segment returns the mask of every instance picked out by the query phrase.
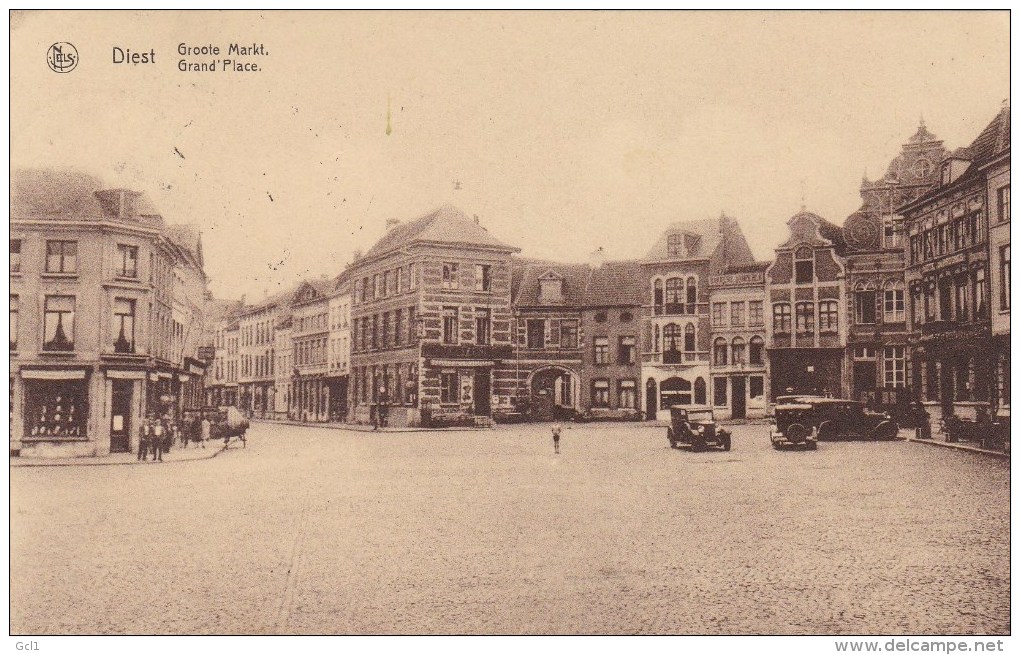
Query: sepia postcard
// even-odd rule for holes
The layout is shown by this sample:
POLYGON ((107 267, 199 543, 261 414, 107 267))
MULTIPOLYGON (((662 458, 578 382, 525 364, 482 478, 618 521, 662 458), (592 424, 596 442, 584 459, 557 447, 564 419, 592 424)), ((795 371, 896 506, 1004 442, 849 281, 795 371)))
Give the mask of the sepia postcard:
MULTIPOLYGON (((205 11, 15 11, 10 12, 9 635, 12 650, 98 649, 82 636, 661 635, 627 647, 790 652, 1002 652, 1011 643, 1010 506, 1010 11, 205 11)), ((213 642, 145 641, 154 648, 221 649, 213 642)), ((102 652, 134 649, 139 641, 107 640, 102 652)), ((300 640, 287 647, 335 650, 339 644, 300 640)), ((579 643, 542 641, 528 648, 588 647, 579 643)), ((477 648, 465 640, 444 640, 442 648, 477 648)))

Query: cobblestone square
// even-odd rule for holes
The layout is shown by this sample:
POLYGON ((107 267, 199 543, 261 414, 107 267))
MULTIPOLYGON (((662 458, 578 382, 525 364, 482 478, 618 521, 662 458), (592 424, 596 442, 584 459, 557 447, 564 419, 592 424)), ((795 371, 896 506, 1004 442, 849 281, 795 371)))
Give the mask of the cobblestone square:
POLYGON ((213 459, 163 464, 21 468, 11 469, 11 632, 18 634, 211 634, 322 633, 615 634, 934 634, 1009 633, 1009 462, 906 442, 822 443, 816 452, 773 452, 761 425, 735 426, 732 452, 692 453, 670 450, 663 429, 626 424, 574 425, 563 432, 562 455, 554 455, 548 425, 506 426, 490 431, 377 434, 259 423, 251 429, 247 449, 230 449, 213 459))

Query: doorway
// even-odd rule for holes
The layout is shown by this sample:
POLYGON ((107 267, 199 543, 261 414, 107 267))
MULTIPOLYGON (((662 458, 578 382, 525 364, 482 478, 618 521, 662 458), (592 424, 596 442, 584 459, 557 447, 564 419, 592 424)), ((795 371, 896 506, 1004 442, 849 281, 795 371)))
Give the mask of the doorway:
POLYGON ((732 407, 731 418, 736 419, 741 419, 746 418, 746 377, 742 376, 735 376, 731 378, 732 388, 731 387, 732 407))
POLYGON ((491 392, 490 375, 488 370, 479 370, 474 372, 474 414, 480 416, 489 416, 491 413, 491 392))
POLYGON ((130 452, 131 416, 133 381, 114 379, 112 383, 110 444, 110 452, 130 452))
POLYGON ((645 396, 646 402, 646 408, 645 419, 651 421, 656 420, 657 414, 657 407, 658 395, 656 383, 654 379, 649 379, 646 386, 646 392, 645 396))

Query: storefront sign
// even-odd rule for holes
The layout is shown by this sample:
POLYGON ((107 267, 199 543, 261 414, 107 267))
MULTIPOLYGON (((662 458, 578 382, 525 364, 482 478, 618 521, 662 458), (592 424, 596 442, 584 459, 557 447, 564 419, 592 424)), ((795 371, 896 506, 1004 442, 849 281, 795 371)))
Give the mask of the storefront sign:
POLYGON ((109 370, 105 372, 108 379, 119 379, 140 380, 145 379, 146 375, 144 371, 126 370, 109 370))
POLYGON ((21 375, 23 379, 60 380, 82 380, 86 378, 86 373, 83 369, 73 370, 33 370, 22 370, 21 375))

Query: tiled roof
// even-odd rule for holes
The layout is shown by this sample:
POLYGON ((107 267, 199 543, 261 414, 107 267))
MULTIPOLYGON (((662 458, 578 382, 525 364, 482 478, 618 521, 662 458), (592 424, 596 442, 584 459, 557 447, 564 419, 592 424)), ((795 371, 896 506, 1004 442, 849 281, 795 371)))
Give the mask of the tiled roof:
POLYGON ((763 261, 729 266, 725 269, 724 273, 763 272, 768 266, 772 264, 771 260, 767 261, 763 261))
POLYGON ((372 257, 401 248, 416 242, 427 242, 484 246, 503 249, 512 253, 519 250, 502 242, 491 235, 489 231, 456 207, 446 205, 434 211, 412 221, 394 226, 366 253, 365 257, 372 257))
POLYGON ((539 277, 551 271, 563 279, 563 301, 555 306, 568 306, 579 307, 583 305, 591 267, 586 264, 540 263, 526 264, 519 273, 520 277, 513 303, 518 306, 545 306, 540 301, 540 290, 539 277))
POLYGON ((681 259, 693 257, 709 259, 722 239, 723 217, 711 219, 680 221, 669 225, 646 256, 646 260, 653 261, 672 259, 681 259), (697 238, 697 249, 687 257, 679 258, 670 256, 668 252, 668 237, 677 234, 686 234, 697 238))
POLYGON ((592 269, 584 302, 588 306, 614 306, 627 305, 640 306, 648 293, 648 278, 644 272, 640 261, 610 261, 592 269))

